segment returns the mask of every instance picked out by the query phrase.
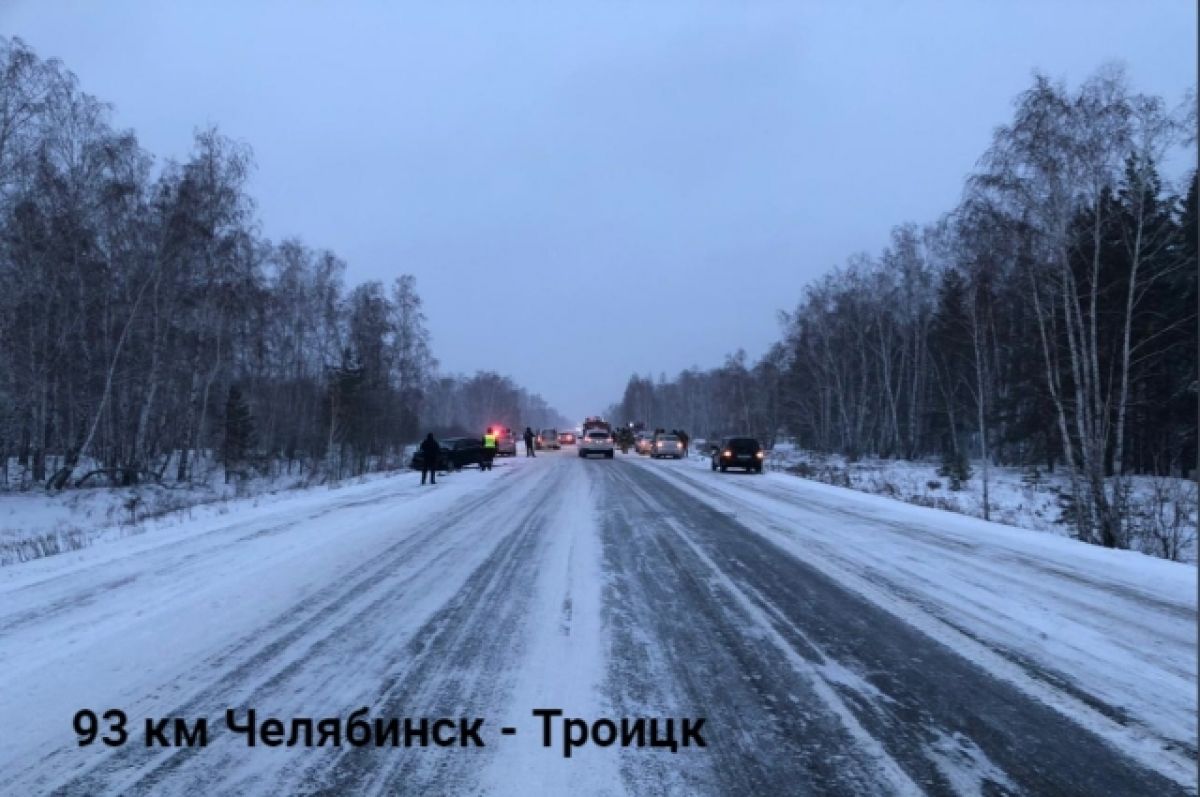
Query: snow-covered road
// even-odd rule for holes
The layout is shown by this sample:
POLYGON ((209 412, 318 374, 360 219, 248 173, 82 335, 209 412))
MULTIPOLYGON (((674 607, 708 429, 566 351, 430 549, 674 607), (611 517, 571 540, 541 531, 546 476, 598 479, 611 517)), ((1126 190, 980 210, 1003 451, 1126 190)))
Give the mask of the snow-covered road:
POLYGON ((333 490, 315 490, 0 571, 0 792, 18 794, 374 793, 591 794, 1196 794, 1196 568, 1080 544, 779 475, 713 474, 697 462, 652 462, 632 456, 583 461, 568 452, 502 461, 492 473, 463 472, 427 489, 411 474, 333 490), (486 747, 246 746, 245 737, 224 729, 225 709, 267 717, 346 717, 365 705, 371 717, 482 717, 486 747), (581 718, 704 717, 706 747, 681 750, 585 745, 564 759, 560 740, 544 749, 538 707, 581 718), (71 718, 83 709, 125 711, 132 737, 123 747, 77 746, 71 718), (140 731, 146 717, 208 718, 207 747, 147 748, 140 731))

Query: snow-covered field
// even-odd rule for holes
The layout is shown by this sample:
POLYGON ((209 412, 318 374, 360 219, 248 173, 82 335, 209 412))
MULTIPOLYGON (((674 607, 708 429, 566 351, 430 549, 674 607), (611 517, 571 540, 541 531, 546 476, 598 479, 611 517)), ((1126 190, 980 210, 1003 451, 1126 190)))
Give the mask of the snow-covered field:
MULTIPOLYGON (((843 486, 923 506, 945 509, 980 518, 984 517, 982 468, 979 462, 972 463, 972 476, 954 490, 949 479, 939 474, 938 462, 865 458, 851 463, 843 457, 799 450, 780 442, 770 454, 770 468, 837 486, 843 486)), ((1196 562, 1197 484, 1189 479, 1129 476, 1131 525, 1136 533, 1132 548, 1161 557, 1169 535, 1177 534, 1170 549, 1179 546, 1181 561, 1196 562)), ((992 466, 989 470, 989 493, 990 519, 1009 525, 1069 536, 1071 525, 1063 520, 1063 498, 1071 489, 1064 473, 1031 472, 1009 467, 992 466)))
POLYGON ((330 488, 299 490, 192 510, 144 534, 117 536, 81 549, 0 569, 0 718, 21 732, 0 735, 1 789, 22 794, 368 793, 585 794, 889 794, 1013 793, 1196 794, 1197 568, 831 486, 780 473, 713 474, 704 461, 580 460, 569 452, 501 461, 493 472, 465 471, 423 488, 413 472, 330 488), (486 748, 249 747, 222 727, 224 710, 256 708, 260 717, 343 717, 364 705, 373 717, 485 717, 486 748), (584 745, 570 759, 542 746, 537 707, 555 707, 574 717, 705 717, 707 747, 668 752, 648 748, 584 745), (122 708, 139 734, 143 717, 208 718, 213 734, 205 748, 76 746, 70 718, 80 709, 122 708))
POLYGON ((209 465, 201 469, 204 475, 186 484, 142 484, 125 488, 93 487, 53 492, 38 488, 0 492, 0 567, 84 547, 98 541, 154 531, 203 517, 227 514, 275 500, 277 495, 299 489, 336 489, 347 484, 361 483, 396 475, 392 473, 375 473, 340 481, 328 479, 320 474, 296 472, 225 481, 219 468, 209 465))

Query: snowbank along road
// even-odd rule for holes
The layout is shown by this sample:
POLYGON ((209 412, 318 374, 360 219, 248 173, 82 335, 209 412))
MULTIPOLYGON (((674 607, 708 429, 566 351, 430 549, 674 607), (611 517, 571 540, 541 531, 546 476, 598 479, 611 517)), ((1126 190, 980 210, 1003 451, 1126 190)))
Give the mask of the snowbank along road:
POLYGON ((16 794, 370 793, 375 794, 1196 794, 1196 569, 1083 545, 778 475, 718 475, 694 461, 580 460, 570 452, 502 462, 490 473, 456 473, 430 489, 410 475, 334 490, 316 490, 231 514, 0 570, 0 791, 16 794), (482 717, 484 747, 246 746, 246 735, 226 730, 224 716, 344 718, 365 705, 369 718, 482 717), (703 718, 704 747, 581 746, 565 759, 559 724, 551 747, 542 747, 542 707, 580 718, 703 718), (125 711, 131 738, 124 746, 77 746, 71 718, 84 709, 125 711), (145 718, 208 719, 207 747, 146 747, 140 731, 145 718))

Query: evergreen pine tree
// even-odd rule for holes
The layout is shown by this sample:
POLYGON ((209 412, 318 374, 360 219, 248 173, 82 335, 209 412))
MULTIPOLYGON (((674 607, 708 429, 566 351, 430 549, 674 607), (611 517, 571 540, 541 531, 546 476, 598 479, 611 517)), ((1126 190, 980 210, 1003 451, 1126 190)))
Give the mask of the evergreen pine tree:
POLYGON ((933 418, 932 426, 941 432, 941 466, 938 474, 950 480, 951 490, 959 490, 972 473, 962 443, 962 430, 968 423, 972 412, 969 382, 972 376, 972 354, 969 340, 970 322, 967 312, 967 285, 961 273, 953 268, 944 272, 938 292, 938 303, 931 323, 930 342, 944 411, 933 418))
POLYGON ((228 480, 228 473, 231 468, 244 462, 248 453, 258 444, 254 421, 251 411, 240 390, 236 385, 230 385, 225 408, 224 437, 222 448, 222 459, 225 466, 228 480))
POLYGON ((949 480, 951 490, 961 490, 964 484, 972 475, 969 463, 961 446, 944 446, 941 463, 938 473, 949 480))

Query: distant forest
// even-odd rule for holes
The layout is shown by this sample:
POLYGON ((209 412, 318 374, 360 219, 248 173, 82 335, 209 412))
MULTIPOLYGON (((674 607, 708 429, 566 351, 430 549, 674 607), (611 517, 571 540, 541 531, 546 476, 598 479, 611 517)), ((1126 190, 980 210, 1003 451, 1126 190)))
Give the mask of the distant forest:
POLYGON ((804 288, 797 307, 783 317, 783 335, 757 363, 740 351, 716 369, 686 370, 671 379, 634 375, 610 413, 619 420, 682 428, 697 436, 750 432, 768 441, 787 434, 803 448, 850 457, 941 458, 950 471, 967 472, 969 458, 987 468, 989 463, 1067 473, 1072 484, 1074 525, 1079 538, 1116 548, 1127 545, 1127 474, 1185 475, 1197 467, 1197 306, 1197 177, 1192 154, 1187 177, 1174 185, 1162 172, 1196 145, 1195 92, 1178 107, 1130 90, 1122 69, 1106 66, 1074 91, 1039 75, 1016 100, 1013 118, 999 129, 966 183, 961 203, 933 224, 897 226, 882 253, 857 255, 804 288))
POLYGON ((485 423, 554 425, 563 419, 544 401, 495 372, 462 377, 438 373, 414 276, 399 274, 391 284, 344 285, 345 263, 333 253, 292 239, 276 243, 262 238, 246 186, 253 165, 249 149, 211 129, 198 132, 187 160, 157 165, 132 132, 112 129, 109 107, 80 90, 77 80, 59 61, 41 59, 19 40, 0 38, 0 488, 69 487, 94 474, 96 483, 202 479, 217 465, 241 474, 320 471, 335 478, 396 465, 404 447, 433 425, 440 431, 481 434, 485 423))

